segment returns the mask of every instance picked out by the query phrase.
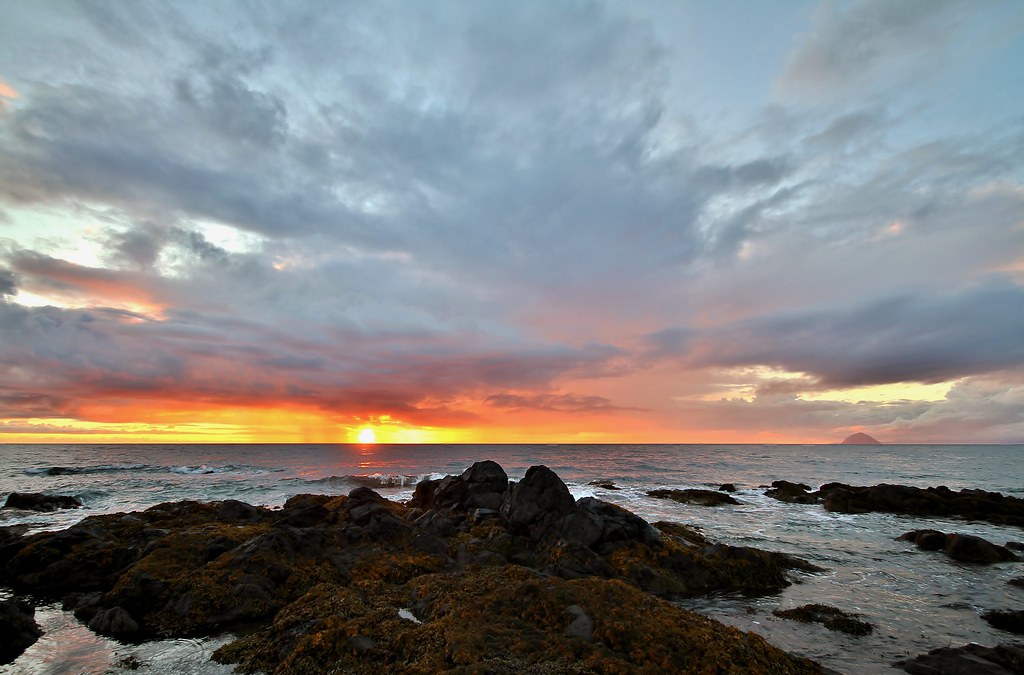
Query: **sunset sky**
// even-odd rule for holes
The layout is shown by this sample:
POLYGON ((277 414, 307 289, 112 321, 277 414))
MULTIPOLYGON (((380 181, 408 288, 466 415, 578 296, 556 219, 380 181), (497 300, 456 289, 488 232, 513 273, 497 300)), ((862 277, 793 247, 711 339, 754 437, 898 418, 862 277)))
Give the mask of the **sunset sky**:
POLYGON ((527 2, 96 2, 0 0, 0 442, 355 442, 369 428, 381 442, 833 442, 859 430, 889 442, 1024 442, 1024 4, 1018 0, 527 2))

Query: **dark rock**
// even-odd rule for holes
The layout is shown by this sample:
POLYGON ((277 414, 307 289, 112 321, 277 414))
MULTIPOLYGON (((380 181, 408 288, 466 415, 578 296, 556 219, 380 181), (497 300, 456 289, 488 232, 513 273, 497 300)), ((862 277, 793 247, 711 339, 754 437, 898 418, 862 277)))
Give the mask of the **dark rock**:
POLYGON ((221 504, 217 515, 218 519, 224 522, 246 522, 258 520, 263 515, 263 510, 249 504, 236 500, 224 500, 221 504))
POLYGON ((120 607, 114 607, 101 610, 89 621, 89 628, 97 633, 119 638, 133 638, 139 633, 139 625, 129 614, 126 610, 120 607))
POLYGON ((766 496, 782 501, 790 503, 799 503, 806 504, 817 503, 820 498, 810 493, 810 486, 802 483, 795 483, 783 480, 777 480, 772 482, 772 487, 765 492, 766 496))
POLYGON ((1019 577, 1010 580, 1006 583, 1017 587, 1024 588, 1024 577, 1019 577))
POLYGON ((18 598, 10 600, 0 600, 0 633, 3 637, 0 641, 0 665, 11 663, 29 647, 34 644, 43 633, 34 620, 34 610, 32 606, 18 598))
POLYGON ((511 487, 501 505, 500 513, 505 522, 515 531, 526 532, 534 539, 539 539, 544 535, 551 524, 574 511, 576 503, 565 484, 555 473, 544 465, 530 467, 523 479, 511 487))
POLYGON ((577 638, 589 643, 593 641, 594 622, 584 609, 577 604, 573 604, 566 608, 565 612, 574 618, 565 629, 564 633, 568 636, 577 638))
POLYGON ((939 648, 909 660, 899 662, 894 665, 913 675, 1007 675, 1024 673, 1024 645, 1001 645, 994 647, 987 647, 973 643, 955 648, 949 647, 939 648))
POLYGON ((839 608, 822 604, 810 604, 786 610, 773 610, 774 615, 806 623, 822 623, 827 629, 858 636, 869 634, 873 631, 873 624, 854 618, 858 615, 845 612, 839 608))
POLYGON ((881 484, 869 487, 853 486, 840 483, 828 483, 812 494, 821 500, 826 510, 847 513, 881 512, 928 517, 960 517, 970 520, 982 520, 998 524, 1024 526, 1024 499, 981 490, 962 490, 955 492, 943 486, 924 488, 887 484, 881 484))
POLYGON ((588 483, 589 485, 602 488, 602 489, 615 491, 622 489, 614 485, 613 481, 600 480, 596 480, 588 483))
POLYGON ((1016 551, 1020 551, 1024 552, 1024 542, 1019 542, 1013 541, 1015 542, 1007 542, 1005 545, 1008 549, 1016 551))
POLYGON ((949 534, 934 530, 914 530, 899 536, 897 540, 912 542, 923 550, 935 551, 940 550, 948 556, 956 561, 980 564, 988 564, 1019 561, 1020 560, 1015 554, 1005 547, 993 544, 982 538, 973 535, 953 533, 949 534))
POLYGON ((982 614, 982 618, 994 627, 1006 631, 1020 634, 1024 634, 1024 610, 992 610, 982 614))
POLYGON ((50 512, 62 509, 78 508, 82 506, 82 502, 73 496, 47 495, 40 493, 26 493, 12 492, 7 498, 3 508, 13 508, 43 512, 50 512))
POLYGON ((721 485, 718 489, 719 491, 724 492, 733 493, 737 492, 737 488, 735 484, 731 483, 726 483, 721 485))
POLYGON ((473 490, 487 491, 503 494, 508 487, 509 481, 507 474, 499 464, 493 461, 486 460, 477 462, 463 472, 461 479, 473 490))
POLYGON ((706 506, 737 505, 741 503, 727 494, 721 492, 701 489, 658 489, 648 491, 647 494, 652 497, 671 500, 682 503, 696 504, 706 506))

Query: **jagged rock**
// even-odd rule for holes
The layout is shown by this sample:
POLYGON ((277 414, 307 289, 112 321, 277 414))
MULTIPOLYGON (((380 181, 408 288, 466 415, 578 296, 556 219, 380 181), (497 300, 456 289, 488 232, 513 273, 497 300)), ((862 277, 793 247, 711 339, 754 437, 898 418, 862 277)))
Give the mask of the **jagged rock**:
POLYGON ((773 615, 806 623, 822 623, 827 629, 858 636, 869 634, 873 631, 873 627, 870 623, 857 619, 855 614, 848 613, 838 608, 829 605, 819 604, 810 604, 786 610, 774 610, 773 615))
POLYGON ((725 493, 716 491, 697 489, 658 489, 648 491, 647 494, 652 497, 671 500, 682 503, 695 504, 705 506, 740 505, 739 501, 725 493))
MULTIPOLYGON (((606 612, 603 604, 618 599, 690 596, 718 591, 775 592, 788 584, 788 569, 817 569, 788 555, 716 544, 688 527, 663 523, 655 527, 621 507, 591 497, 575 501, 562 481, 546 467, 532 467, 522 481, 504 490, 500 511, 474 504, 474 496, 495 494, 507 482, 494 463, 479 463, 463 474, 417 485, 420 505, 393 503, 368 488, 357 488, 345 496, 299 495, 273 510, 230 501, 205 504, 187 501, 162 504, 139 513, 92 516, 65 531, 8 537, 11 556, 0 560, 2 583, 42 598, 60 599, 94 630, 134 639, 209 635, 234 630, 257 630, 231 658, 244 665, 265 649, 289 660, 273 666, 278 674, 302 672, 302 663, 316 665, 358 654, 366 662, 356 670, 402 670, 417 662, 428 672, 442 663, 480 663, 497 670, 536 670, 530 656, 538 640, 547 641, 538 659, 555 671, 583 655, 596 670, 654 669, 690 660, 705 644, 664 645, 648 652, 621 636, 620 618, 642 611, 633 606, 606 612), (509 592, 499 581, 530 592, 514 615, 535 606, 540 625, 502 624, 510 605, 501 599, 509 592), (423 627, 398 615, 404 606, 424 621, 423 627), (493 637, 496 650, 481 658, 475 645, 488 645, 493 637), (341 611, 327 616, 309 600, 341 611), (478 607, 483 614, 474 615, 464 607, 478 607)), ((725 651, 714 652, 712 663, 744 662, 728 628, 708 621, 705 632, 672 632, 680 615, 655 602, 646 628, 668 639, 710 639, 725 651)), ((757 647, 766 664, 792 664, 777 652, 757 647)))
POLYGON ((982 618, 991 625, 999 629, 1020 634, 1024 634, 1024 610, 992 610, 982 614, 982 618))
POLYGON ((914 675, 1010 675, 1024 673, 1024 646, 1015 644, 987 647, 973 643, 960 647, 946 647, 933 650, 927 653, 905 661, 897 662, 894 666, 914 675))
POLYGON ((509 492, 501 505, 500 513, 505 522, 515 531, 527 533, 534 539, 540 539, 552 524, 575 510, 576 503, 567 487, 555 473, 544 465, 530 467, 522 480, 510 487, 509 492))
POLYGON ((11 600, 0 600, 0 634, 3 638, 0 642, 0 665, 11 663, 29 647, 36 642, 43 633, 34 620, 34 608, 23 600, 15 598, 11 600))
POLYGON ((50 512, 62 509, 68 509, 82 507, 82 502, 74 496, 50 495, 39 493, 26 493, 12 492, 7 498, 2 508, 13 508, 43 512, 50 512))
POLYGON ((912 542, 923 550, 934 551, 941 551, 954 560, 980 564, 988 564, 1019 561, 1019 557, 1005 547, 993 544, 982 538, 973 535, 953 533, 948 534, 935 530, 915 530, 900 535, 896 540, 912 542))

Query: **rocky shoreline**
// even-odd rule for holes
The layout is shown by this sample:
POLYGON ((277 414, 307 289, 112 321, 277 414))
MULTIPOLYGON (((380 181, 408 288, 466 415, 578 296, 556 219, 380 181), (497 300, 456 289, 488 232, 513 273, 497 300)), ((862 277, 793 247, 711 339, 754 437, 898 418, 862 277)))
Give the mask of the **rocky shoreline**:
MULTIPOLYGON (((66 530, 25 536, 12 528, 0 528, 0 584, 39 601, 60 601, 93 631, 125 641, 232 633, 243 636, 219 649, 213 657, 247 672, 283 673, 404 671, 409 672, 686 672, 807 673, 830 672, 814 662, 785 653, 760 638, 672 605, 670 600, 722 592, 775 593, 792 582, 793 576, 821 570, 791 555, 716 543, 694 529, 677 523, 649 523, 620 507, 591 497, 575 500, 559 477, 544 466, 532 467, 521 481, 512 484, 499 464, 484 460, 459 475, 420 483, 408 504, 388 501, 369 488, 356 488, 348 496, 298 495, 276 510, 233 501, 165 503, 140 512, 89 517, 66 530)), ((0 604, 0 629, 24 637, 4 659, 9 662, 38 636, 29 604, 15 601, 0 604)), ((869 631, 833 607, 808 606, 800 618, 869 631)), ((812 494, 809 487, 780 482, 774 488, 800 499, 812 494)), ((664 497, 708 504, 706 494, 675 492, 664 497)), ((933 533, 923 538, 945 545, 947 534, 933 533)))

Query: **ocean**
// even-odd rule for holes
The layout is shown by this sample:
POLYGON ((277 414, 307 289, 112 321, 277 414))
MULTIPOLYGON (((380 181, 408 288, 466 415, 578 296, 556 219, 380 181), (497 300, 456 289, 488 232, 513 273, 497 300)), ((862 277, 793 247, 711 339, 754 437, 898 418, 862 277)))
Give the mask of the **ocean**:
MULTIPOLYGON (((991 627, 979 617, 988 609, 1021 609, 1024 591, 1005 582, 1024 575, 1024 564, 966 565, 893 539, 908 530, 928 528, 974 534, 999 544, 1024 540, 1022 528, 938 518, 921 518, 877 513, 853 515, 826 512, 820 505, 787 504, 764 496, 763 487, 780 478, 816 487, 832 480, 857 485, 894 483, 924 487, 977 488, 1024 497, 1024 446, 893 445, 873 446, 812 445, 537 445, 0 445, 0 501, 12 491, 75 495, 84 508, 43 514, 1 509, 0 525, 29 524, 34 531, 66 528, 88 515, 138 510, 166 501, 235 499, 274 507, 301 493, 345 494, 363 484, 394 500, 409 499, 418 480, 461 472, 478 459, 496 460, 515 481, 532 465, 543 464, 558 473, 576 497, 593 496, 618 504, 651 521, 666 520, 695 525, 716 541, 792 553, 827 569, 776 594, 756 598, 730 595, 688 600, 681 605, 743 630, 757 632, 778 646, 849 674, 893 673, 892 662, 936 648, 974 642, 989 645, 1013 641, 1015 636, 991 627), (855 637, 775 617, 771 612, 812 602, 831 604, 856 613, 876 627, 871 635, 855 637), (741 506, 703 507, 650 498, 645 492, 655 488, 716 488, 723 483, 735 483, 741 506), (593 486, 590 481, 612 481, 619 491, 593 486)), ((132 646, 94 635, 56 604, 38 607, 35 617, 47 633, 14 663, 0 668, 0 673, 120 673, 141 662, 149 673, 230 673, 233 669, 209 662, 209 654, 231 637, 158 641, 132 646)))

